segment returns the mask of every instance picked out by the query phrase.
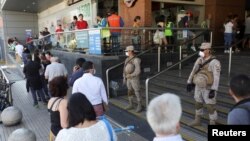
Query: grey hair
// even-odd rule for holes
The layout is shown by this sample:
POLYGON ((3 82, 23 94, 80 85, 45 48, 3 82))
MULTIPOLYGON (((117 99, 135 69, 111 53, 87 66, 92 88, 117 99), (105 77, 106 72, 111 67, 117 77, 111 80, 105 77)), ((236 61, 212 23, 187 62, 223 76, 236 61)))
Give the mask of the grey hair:
POLYGON ((51 57, 50 60, 52 62, 59 62, 59 58, 57 57, 51 57))
POLYGON ((180 99, 177 95, 169 93, 165 93, 153 99, 149 104, 147 111, 147 120, 149 124, 153 130, 156 134, 161 134, 165 135, 172 134, 176 134, 178 129, 177 127, 178 127, 182 112, 181 104, 180 99))

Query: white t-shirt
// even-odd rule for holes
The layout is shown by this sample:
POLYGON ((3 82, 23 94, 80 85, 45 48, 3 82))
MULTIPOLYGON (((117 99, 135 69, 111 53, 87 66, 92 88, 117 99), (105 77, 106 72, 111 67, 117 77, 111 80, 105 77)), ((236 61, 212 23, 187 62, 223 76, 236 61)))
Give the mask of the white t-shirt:
MULTIPOLYGON (((110 135, 105 123, 102 121, 98 121, 97 123, 89 127, 85 128, 78 128, 72 127, 68 129, 62 129, 58 134, 55 140, 56 141, 110 141, 110 135)), ((113 135, 113 141, 117 141, 117 137, 113 130, 112 129, 113 135)))
POLYGON ((102 80, 98 77, 94 76, 90 73, 84 73, 82 77, 79 78, 74 82, 72 90, 72 94, 78 92, 80 92, 84 94, 90 102, 93 105, 97 105, 102 103, 102 101, 108 104, 107 96, 105 88, 102 80))
POLYGON ((21 57, 22 57, 23 47, 24 49, 23 45, 19 44, 18 43, 15 47, 16 54, 17 54, 21 57))
POLYGON ((162 137, 155 137, 153 141, 183 141, 183 140, 180 134, 177 134, 177 135, 162 137))
POLYGON ((229 22, 225 24, 224 23, 225 31, 224 33, 232 33, 233 31, 233 23, 231 22, 229 22))
POLYGON ((64 65, 65 64, 63 64, 56 62, 52 62, 51 64, 46 67, 45 73, 45 77, 47 77, 49 82, 54 78, 58 76, 67 76, 67 71, 64 65))

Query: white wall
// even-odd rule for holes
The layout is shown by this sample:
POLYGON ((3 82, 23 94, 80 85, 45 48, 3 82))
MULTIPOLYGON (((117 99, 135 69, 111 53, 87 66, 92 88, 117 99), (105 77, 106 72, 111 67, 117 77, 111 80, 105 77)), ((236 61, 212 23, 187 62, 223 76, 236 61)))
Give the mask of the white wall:
POLYGON ((32 30, 32 36, 35 36, 33 35, 38 34, 38 19, 37 14, 21 12, 7 11, 2 11, 4 33, 5 43, 9 37, 17 37, 17 38, 21 43, 25 43, 26 39, 26 34, 25 30, 30 29, 32 30))
POLYGON ((96 0, 85 0, 71 6, 67 6, 65 2, 60 3, 52 7, 51 7, 44 11, 40 13, 38 13, 38 23, 39 31, 43 29, 44 27, 48 27, 48 28, 51 33, 55 32, 56 26, 61 23, 63 28, 66 32, 68 28, 70 23, 73 21, 73 16, 78 16, 78 14, 82 13, 84 16, 84 20, 88 21, 89 27, 92 27, 94 23, 95 25, 95 20, 97 8, 96 0))

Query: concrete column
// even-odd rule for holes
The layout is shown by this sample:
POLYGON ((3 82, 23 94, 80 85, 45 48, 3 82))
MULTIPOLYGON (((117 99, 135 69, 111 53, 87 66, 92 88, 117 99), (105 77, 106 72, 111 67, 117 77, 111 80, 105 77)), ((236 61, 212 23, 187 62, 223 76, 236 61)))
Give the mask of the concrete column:
POLYGON ((152 19, 151 0, 137 0, 133 7, 127 7, 123 0, 119 0, 118 6, 119 8, 119 15, 123 18, 125 22, 125 26, 128 27, 132 26, 133 25, 133 21, 135 16, 141 16, 141 20, 142 22, 141 26, 151 26, 152 24, 152 19))

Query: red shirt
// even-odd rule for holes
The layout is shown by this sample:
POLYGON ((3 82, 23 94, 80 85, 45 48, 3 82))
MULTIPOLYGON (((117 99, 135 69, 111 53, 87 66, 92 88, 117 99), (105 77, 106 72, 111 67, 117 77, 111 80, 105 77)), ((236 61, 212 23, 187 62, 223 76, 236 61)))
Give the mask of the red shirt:
POLYGON ((59 28, 55 30, 57 31, 55 32, 64 32, 64 30, 59 28))
POLYGON ((88 27, 88 23, 86 21, 82 20, 83 21, 77 21, 76 24, 77 29, 87 29, 88 27))

